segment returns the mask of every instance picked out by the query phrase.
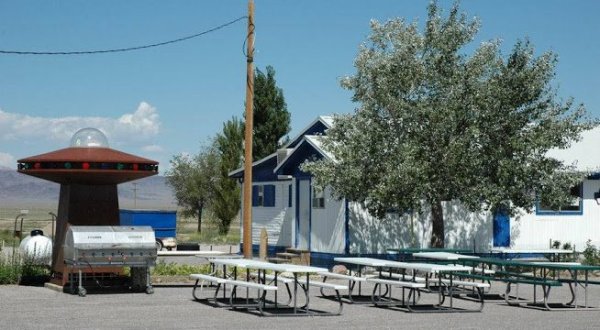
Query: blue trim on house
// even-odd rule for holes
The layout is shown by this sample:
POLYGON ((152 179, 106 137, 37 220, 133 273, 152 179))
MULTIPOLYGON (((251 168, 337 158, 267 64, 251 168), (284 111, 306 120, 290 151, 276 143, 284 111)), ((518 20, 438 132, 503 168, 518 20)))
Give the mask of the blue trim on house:
POLYGON ((535 202, 537 203, 536 204, 535 209, 536 207, 535 215, 552 216, 579 216, 583 215, 583 197, 579 202, 579 210, 575 211, 571 211, 567 210, 568 211, 546 210, 540 210, 540 204, 539 200, 535 202))
POLYGON ((572 210, 540 210, 540 198, 537 199, 535 207, 535 215, 554 216, 578 216, 583 215, 583 199, 584 201, 583 188, 584 184, 582 181, 579 185, 579 194, 580 198, 579 203, 579 210, 574 211, 572 210))
POLYGON ((296 249, 299 247, 299 231, 300 227, 299 212, 300 214, 299 207, 299 195, 300 178, 296 178, 296 192, 295 201, 296 199, 295 208, 295 225, 296 225, 294 245, 296 249))
MULTIPOLYGON (((258 182, 278 181, 277 175, 273 172, 277 164, 277 157, 269 156, 266 160, 259 164, 254 165, 252 168, 252 179, 253 183, 258 182)), ((231 176, 233 178, 238 178, 243 183, 244 170, 231 176)))
POLYGON ((345 232, 345 237, 344 250, 345 254, 349 254, 350 241, 349 228, 349 203, 347 199, 344 199, 345 205, 345 222, 344 226, 345 232))
POLYGON ((600 180, 600 172, 596 172, 598 173, 593 173, 588 176, 587 179, 590 180, 600 180))
POLYGON ((309 209, 308 230, 308 248, 307 250, 311 251, 311 246, 312 226, 312 177, 308 180, 309 182, 309 186, 308 205, 309 209))
MULTIPOLYGON (((287 248, 286 246, 268 245, 267 246, 267 256, 270 257, 275 257, 277 253, 284 252, 285 252, 287 248)), ((254 244, 252 245, 252 249, 253 255, 254 255, 258 256, 260 252, 260 245, 258 244, 254 244)))
POLYGON ((580 204, 581 209, 578 211, 557 211, 545 210, 539 211, 537 202, 536 205, 536 215, 551 216, 579 216, 583 215, 583 209, 581 203, 580 204))
POLYGON ((253 167, 252 172, 253 182, 278 181, 277 175, 273 173, 273 171, 277 165, 277 159, 278 158, 274 157, 260 164, 253 167))
POLYGON ((311 135, 324 134, 327 127, 324 123, 319 120, 319 121, 315 122, 315 124, 307 129, 295 139, 293 141, 289 143, 288 148, 294 148, 302 139, 305 135, 311 135))
POLYGON ((310 176, 310 174, 302 171, 299 166, 306 160, 309 159, 322 159, 323 155, 308 142, 304 142, 295 149, 292 154, 290 154, 284 163, 280 164, 281 167, 277 170, 276 175, 292 175, 296 177, 305 176, 310 176))

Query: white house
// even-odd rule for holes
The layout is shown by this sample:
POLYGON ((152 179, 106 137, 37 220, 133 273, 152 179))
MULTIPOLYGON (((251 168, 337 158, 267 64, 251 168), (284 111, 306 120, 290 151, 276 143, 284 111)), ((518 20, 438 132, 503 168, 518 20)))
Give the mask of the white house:
MULTIPOLYGON (((299 166, 308 159, 331 157, 321 147, 320 139, 333 124, 332 117, 320 116, 284 147, 277 152, 253 163, 252 234, 254 249, 258 249, 260 231, 265 228, 269 236, 269 253, 282 251, 287 247, 311 250, 311 263, 325 265, 330 263, 333 257, 341 255, 377 256, 386 254, 387 248, 428 247, 431 231, 429 213, 397 215, 391 214, 385 219, 376 219, 357 203, 344 199, 338 200, 332 197, 329 188, 321 190, 313 186, 311 175, 302 171, 299 166)), ((538 204, 532 213, 524 212, 513 218, 501 214, 471 213, 457 203, 448 202, 443 204, 447 247, 469 249, 478 252, 488 251, 492 246, 511 246, 517 248, 547 248, 552 240, 572 243, 581 251, 588 239, 600 246, 600 175, 594 175, 585 180, 573 193, 577 195, 575 203, 558 211, 545 209, 538 204)), ((243 168, 229 173, 234 178, 243 179, 243 168)))

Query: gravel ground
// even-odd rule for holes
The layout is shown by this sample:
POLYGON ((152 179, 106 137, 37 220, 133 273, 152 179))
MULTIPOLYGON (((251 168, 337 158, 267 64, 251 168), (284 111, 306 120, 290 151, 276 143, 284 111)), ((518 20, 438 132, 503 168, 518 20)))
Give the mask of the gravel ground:
MULTIPOLYGON (((400 328, 421 329, 529 329, 533 328, 552 329, 587 329, 600 328, 600 311, 562 311, 552 312, 508 306, 501 300, 488 300, 482 312, 476 313, 409 313, 399 310, 372 307, 368 304, 345 305, 342 316, 320 317, 262 317, 246 312, 213 307, 193 300, 190 286, 155 287, 155 294, 133 293, 89 294, 85 297, 61 293, 42 287, 0 286, 0 329, 198 329, 316 329, 329 328, 352 329, 396 329, 400 328)), ((318 296, 318 290, 313 290, 310 295, 312 308, 334 310, 338 307, 333 301, 318 296)), ((589 303, 594 306, 600 306, 600 286, 591 286, 589 292, 589 303)), ((566 299, 569 294, 567 286, 552 291, 553 300, 566 299)), ((423 301, 434 302, 437 296, 424 293, 423 301)), ((532 294, 526 286, 519 289, 522 295, 532 294)), ((455 305, 467 307, 465 302, 455 300, 455 305)), ((492 292, 499 292, 502 288, 495 284, 492 292)))

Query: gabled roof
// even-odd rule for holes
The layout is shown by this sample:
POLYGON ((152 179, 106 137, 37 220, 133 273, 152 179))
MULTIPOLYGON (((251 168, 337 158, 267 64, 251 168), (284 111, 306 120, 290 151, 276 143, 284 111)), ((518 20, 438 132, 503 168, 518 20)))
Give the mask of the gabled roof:
MULTIPOLYGON (((295 138, 290 140, 287 144, 282 147, 283 148, 291 149, 297 146, 304 140, 305 136, 308 136, 316 134, 324 134, 326 130, 333 126, 333 116, 319 116, 299 133, 295 138)), ((252 163, 252 167, 259 165, 267 161, 273 157, 277 157, 277 153, 273 153, 266 157, 256 161, 252 163)), ((241 177, 244 171, 244 167, 242 167, 232 171, 228 173, 229 177, 241 177)), ((314 142, 313 138, 313 143, 318 143, 320 149, 320 142, 314 142)))
POLYGON ((309 135, 314 135, 318 133, 325 134, 325 130, 331 128, 333 125, 333 116, 319 116, 305 128, 293 139, 284 146, 284 148, 293 148, 301 141, 304 136, 309 135))
POLYGON ((310 146, 315 152, 323 157, 333 161, 335 161, 334 157, 328 152, 323 149, 322 144, 322 135, 306 135, 286 157, 285 159, 280 162, 274 170, 274 174, 280 174, 281 169, 288 165, 290 163, 296 161, 299 159, 305 159, 306 156, 302 156, 297 153, 301 153, 305 146, 310 146))
MULTIPOLYGON (((277 156, 277 153, 273 153, 266 157, 256 161, 252 163, 252 167, 254 167, 261 164, 266 162, 272 158, 277 156)), ((230 177, 241 177, 244 171, 244 167, 242 167, 228 173, 229 178, 230 177)))

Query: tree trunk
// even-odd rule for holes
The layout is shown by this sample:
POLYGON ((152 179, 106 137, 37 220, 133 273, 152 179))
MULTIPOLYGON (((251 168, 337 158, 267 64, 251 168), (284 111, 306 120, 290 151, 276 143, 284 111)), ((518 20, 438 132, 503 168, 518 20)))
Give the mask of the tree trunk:
POLYGON ((441 201, 435 201, 431 203, 432 221, 432 226, 431 247, 438 248, 444 248, 444 238, 445 234, 444 229, 444 225, 443 210, 441 201))
POLYGON ((201 224, 202 220, 203 204, 199 204, 198 211, 198 225, 197 232, 200 233, 201 233, 201 224))

